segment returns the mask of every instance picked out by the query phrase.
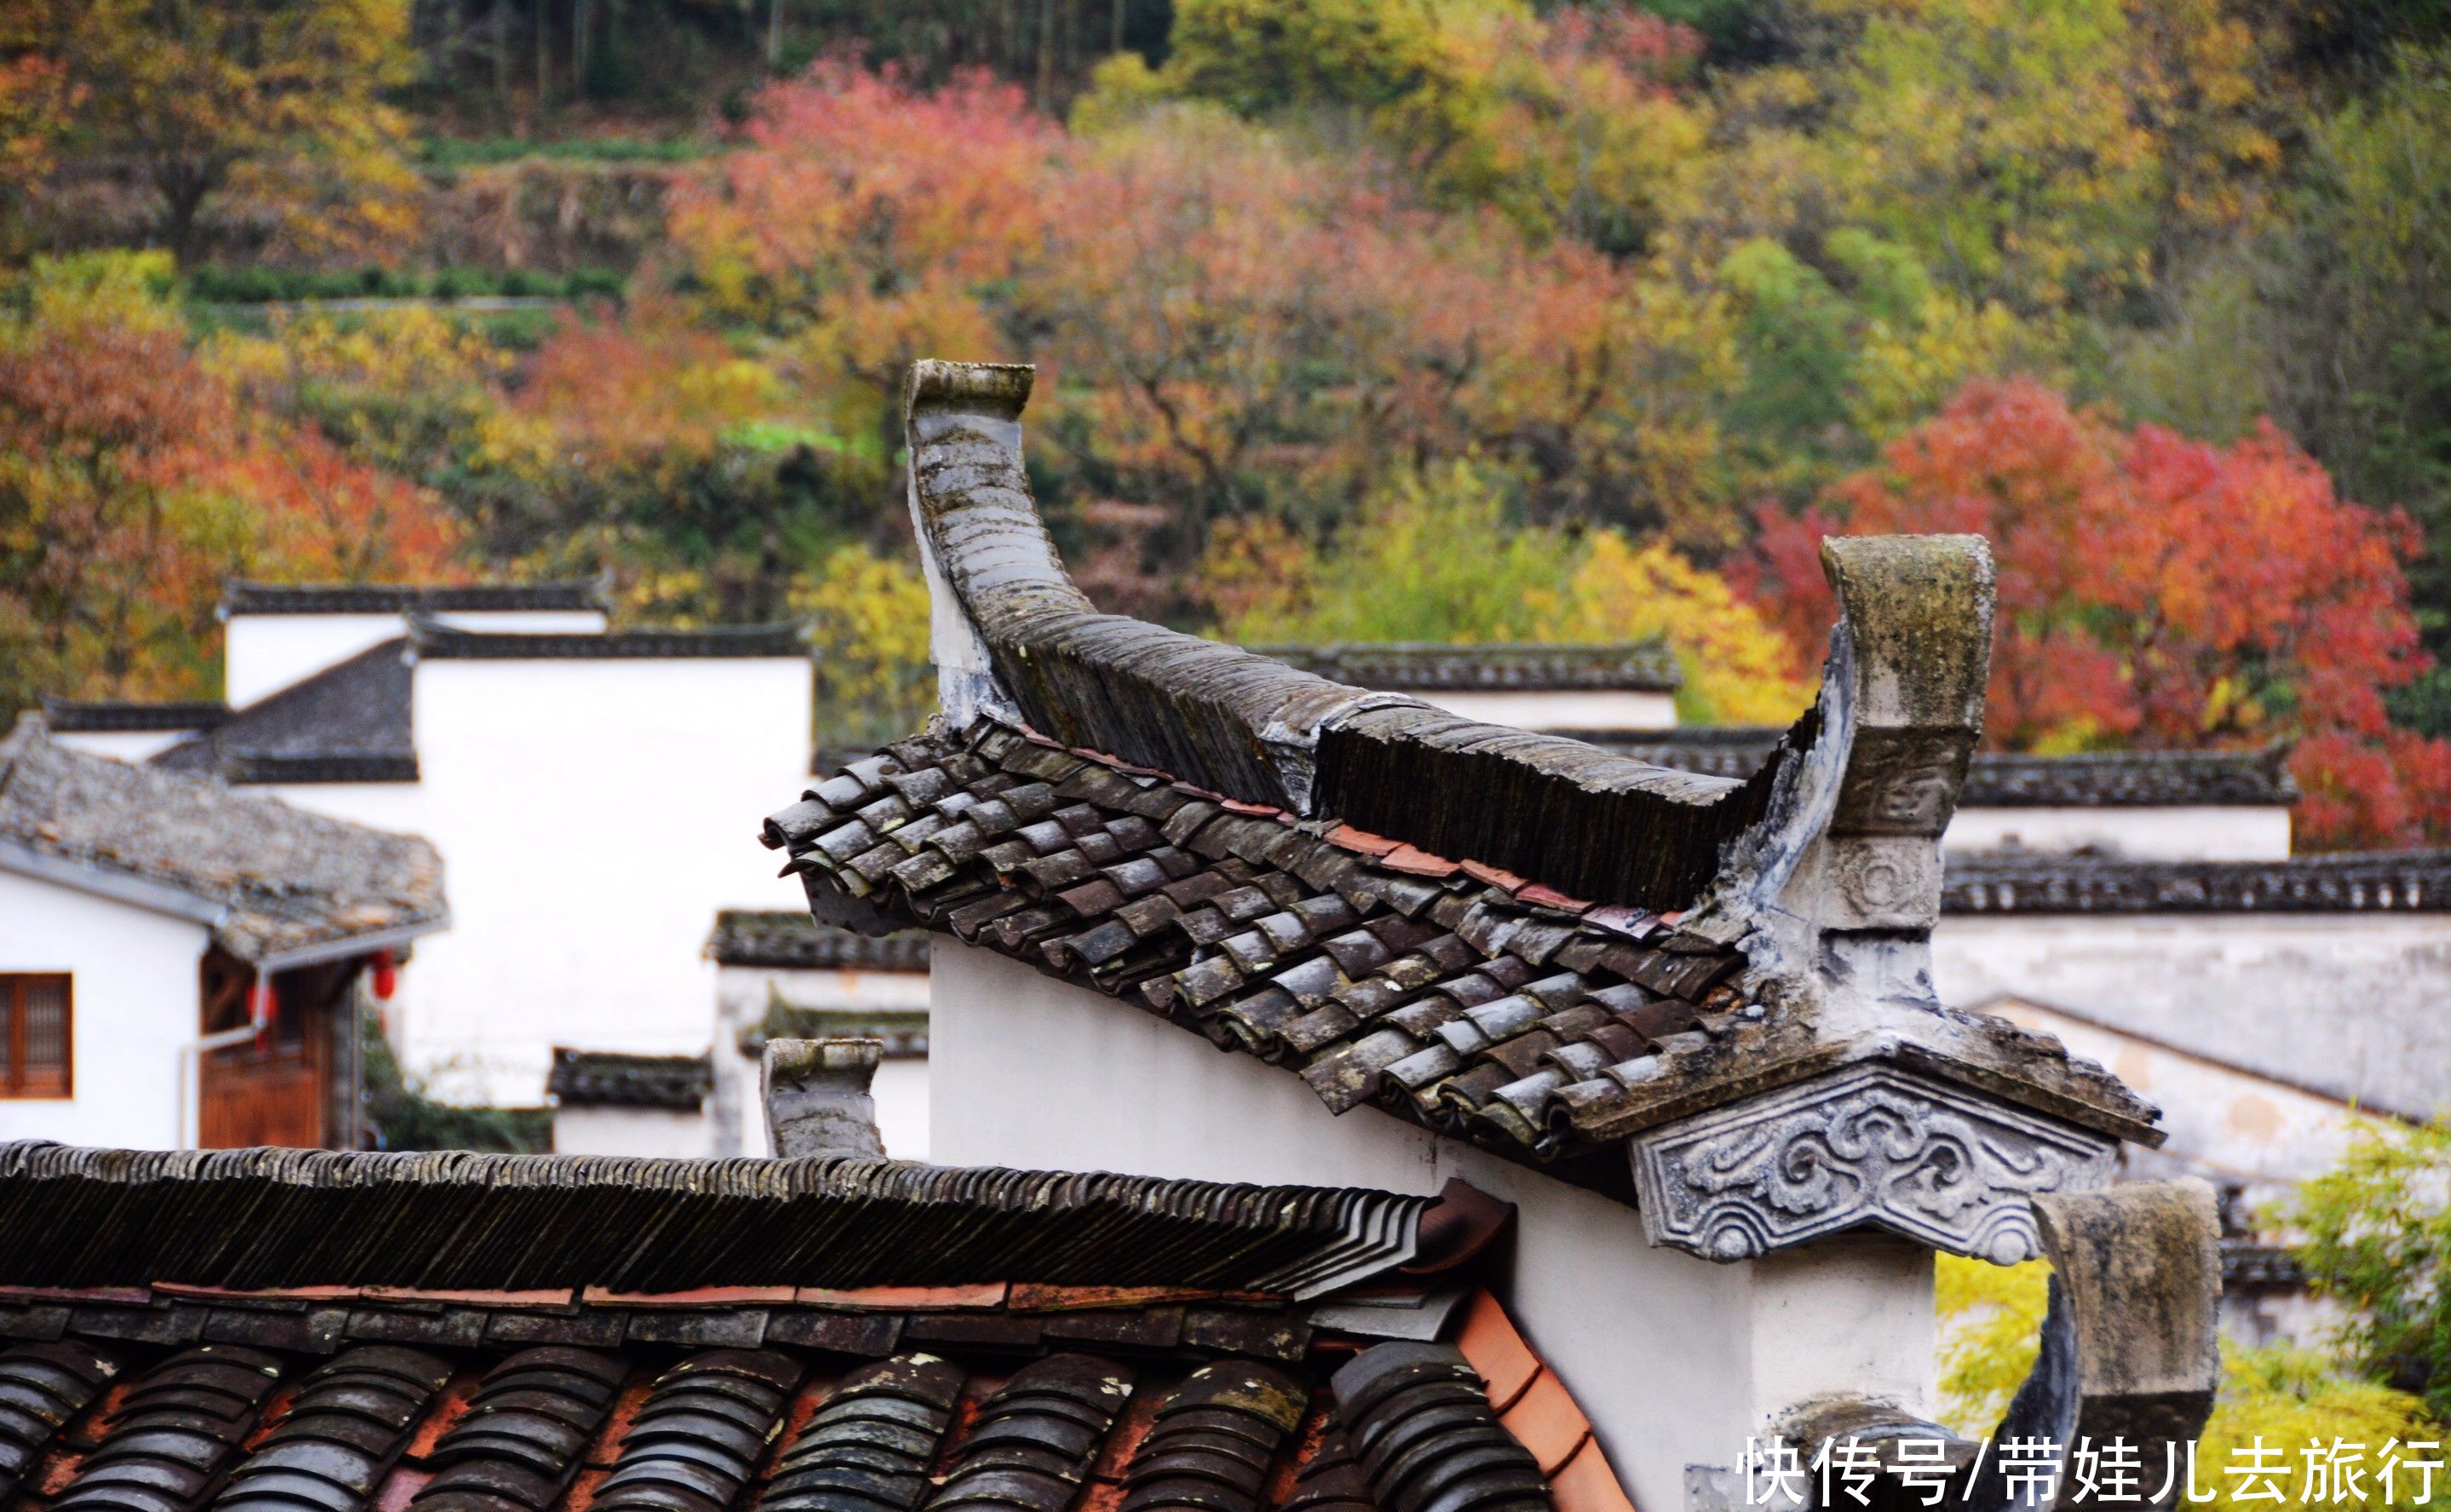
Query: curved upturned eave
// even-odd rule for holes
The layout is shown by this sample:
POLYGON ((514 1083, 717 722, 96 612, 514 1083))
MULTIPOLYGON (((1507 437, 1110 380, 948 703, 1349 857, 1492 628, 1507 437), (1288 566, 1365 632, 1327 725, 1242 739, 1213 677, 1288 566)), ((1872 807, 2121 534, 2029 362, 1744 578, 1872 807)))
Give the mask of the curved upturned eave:
POLYGON ((905 391, 914 516, 936 572, 956 598, 1011 713, 1050 738, 1158 770, 1234 798, 1342 821, 1444 855, 1469 856, 1579 898, 1665 911, 1688 907, 1717 876, 1724 846, 1762 819, 1783 754, 1748 780, 1698 776, 1610 755, 1580 741, 1467 720, 1410 697, 1359 691, 1233 647, 1096 610, 1069 578, 1037 513, 1023 466, 1019 420, 1032 382, 1028 367, 919 362, 905 391))

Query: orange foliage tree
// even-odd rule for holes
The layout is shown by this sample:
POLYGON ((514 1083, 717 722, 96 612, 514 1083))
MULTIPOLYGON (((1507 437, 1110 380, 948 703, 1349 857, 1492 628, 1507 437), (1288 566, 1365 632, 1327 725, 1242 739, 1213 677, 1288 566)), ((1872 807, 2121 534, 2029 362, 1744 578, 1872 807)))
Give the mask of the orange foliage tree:
POLYGON ((195 360, 173 316, 142 287, 143 258, 99 258, 36 266, 28 316, 0 320, 0 712, 23 706, 43 691, 76 696, 162 697, 207 692, 215 606, 226 578, 422 579, 447 575, 457 530, 434 495, 345 457, 317 433, 251 416, 235 403, 231 386, 195 360))
POLYGON ((840 423, 892 423, 903 372, 912 359, 953 351, 987 357, 1004 349, 1000 334, 976 297, 981 286, 1010 276, 1043 238, 1047 170, 1062 136, 1054 123, 1032 112, 1020 89, 968 71, 934 91, 913 90, 892 68, 873 71, 838 56, 819 63, 803 78, 762 90, 741 142, 714 173, 677 186, 672 208, 672 235, 716 312, 795 339, 796 356, 823 377, 850 383, 849 401, 869 414, 838 416, 840 423))
POLYGON ((1765 509, 1755 565, 1756 588, 1800 646, 1815 644, 1834 612, 1817 563, 1817 541, 1831 533, 1976 532, 1990 538, 1999 563, 1999 613, 1990 693, 1987 737, 2000 749, 2210 748, 2295 740, 2294 769, 2307 792, 2298 816, 2303 840, 2331 846, 2439 842, 2451 835, 2451 745, 2390 727, 2382 690, 2409 682, 2424 666, 2402 567, 2417 547, 2405 519, 2338 498, 2324 470, 2269 424, 2229 447, 2211 446, 2147 424, 2128 430, 2029 380, 1971 383, 1941 413, 1889 446, 1884 466, 1849 477, 1800 517, 1765 509))

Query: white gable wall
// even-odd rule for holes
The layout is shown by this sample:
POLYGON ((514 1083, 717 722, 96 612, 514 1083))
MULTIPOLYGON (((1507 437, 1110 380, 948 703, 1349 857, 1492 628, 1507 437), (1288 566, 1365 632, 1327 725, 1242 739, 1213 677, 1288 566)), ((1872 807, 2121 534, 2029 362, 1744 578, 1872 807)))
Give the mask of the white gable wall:
POLYGON ((1520 1208, 1502 1300, 1535 1348, 1557 1366, 1638 1507, 1683 1508, 1687 1464, 1733 1465, 1770 1414, 1817 1394, 1885 1395, 1928 1411, 1932 1395, 1933 1297, 1931 1251, 1881 1236, 1845 1237, 1750 1264, 1719 1265, 1646 1245, 1636 1210, 1365 1108, 1335 1118, 1297 1077, 1109 998, 1045 976, 1018 963, 938 935, 932 952, 931 1154, 938 1163, 1096 1170, 1244 1182, 1360 1186, 1430 1194, 1457 1176, 1520 1208))
POLYGON ((43 879, 0 871, 0 972, 71 972, 71 1099, 0 1099, 0 1140, 41 1138, 80 1145, 141 1149, 174 1149, 180 1146, 181 1049, 199 1034, 199 964, 209 939, 205 925, 43 879))
POLYGON ((719 909, 804 907, 800 888, 775 875, 775 858, 757 842, 756 819, 805 784, 812 692, 809 663, 797 657, 762 658, 421 659, 416 668, 417 812, 399 822, 432 840, 444 855, 454 927, 418 945, 415 988, 393 1008, 391 1029, 408 1062, 456 1099, 510 1106, 540 1104, 554 1044, 637 1053, 696 1054, 709 1048, 715 967, 701 955, 707 922, 719 909))
MULTIPOLYGON (((407 634, 407 616, 397 613, 353 613, 349 614, 232 614, 225 626, 225 698, 234 709, 245 706, 385 640, 407 634)), ((597 633, 605 630, 606 617, 597 610, 526 610, 439 613, 432 617, 436 621, 458 628, 497 633, 597 633)))
POLYGON ((2127 1149, 2129 1170, 2153 1178, 2186 1173, 2243 1187, 2251 1205, 2281 1198, 2291 1185, 2337 1168, 2363 1121, 2351 1103, 2043 1006, 2013 1000, 1986 1008, 2026 1028, 2057 1036, 2072 1053, 2107 1066, 2134 1090, 2162 1107, 2167 1142, 2157 1150, 2127 1149))
POLYGON ((50 738, 64 748, 105 756, 135 764, 144 762, 168 747, 189 737, 193 731, 52 731, 50 738))
POLYGON ((1942 1002, 1966 1008, 2010 996, 2070 1011, 2088 1019, 2325 1092, 2422 1116, 2451 1099, 2441 1074, 2451 1053, 2451 913, 2368 912, 2312 913, 1990 915, 1944 914, 1933 935, 1933 983, 1942 1002))

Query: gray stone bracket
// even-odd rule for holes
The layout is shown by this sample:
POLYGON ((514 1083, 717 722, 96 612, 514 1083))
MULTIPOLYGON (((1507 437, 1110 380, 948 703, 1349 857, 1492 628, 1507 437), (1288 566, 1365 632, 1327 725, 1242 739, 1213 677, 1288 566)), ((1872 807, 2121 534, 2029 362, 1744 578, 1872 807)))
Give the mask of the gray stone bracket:
POLYGON ((1885 1228, 1948 1251, 2007 1265, 2043 1253, 2031 1202, 2036 1195, 2096 1190, 2111 1180, 2115 1141, 1944 1081, 1887 1064, 1851 1067, 1637 1135, 1631 1149, 1638 1202, 1649 1241, 1721 1262, 1750 1259, 1866 1225, 1885 1228))

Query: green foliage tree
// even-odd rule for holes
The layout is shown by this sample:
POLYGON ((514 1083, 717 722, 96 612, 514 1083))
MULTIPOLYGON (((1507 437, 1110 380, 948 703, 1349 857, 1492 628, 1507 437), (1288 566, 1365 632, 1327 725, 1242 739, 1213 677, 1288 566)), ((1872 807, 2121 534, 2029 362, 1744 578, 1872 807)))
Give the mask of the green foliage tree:
MULTIPOLYGON (((2223 1385, 2196 1448, 2195 1487, 2208 1494, 2198 1504, 2243 1509, 2271 1503, 2253 1483, 2223 1474, 2237 1450, 2258 1442, 2279 1448, 2284 1504, 2371 1508, 2440 1505, 2446 1492, 2438 1480, 2432 1500, 2416 1501, 2414 1476, 2401 1475, 2388 1492, 2377 1469, 2389 1450, 2441 1440, 2442 1427, 2421 1397, 2363 1377, 2323 1351, 2283 1345, 2243 1348, 2225 1343, 2223 1385), (2329 1446, 2337 1441, 2359 1446, 2368 1472, 2358 1484, 2362 1494, 2302 1503, 2299 1451, 2306 1445, 2329 1446)), ((2041 1261, 2005 1268, 1945 1254, 1938 1261, 1936 1303, 1940 1321, 1941 1421, 1956 1432, 1978 1438, 1990 1436, 2039 1354, 2039 1328, 2046 1311, 2049 1267, 2041 1261)), ((2433 1459, 2433 1451, 2407 1448, 2406 1460, 2433 1459)))
POLYGON ((2305 1236, 2297 1248, 2300 1262, 2317 1293, 2339 1300, 2350 1315, 2342 1343, 2362 1373, 2421 1397, 2438 1417, 2451 1417, 2451 1126, 2431 1123, 2408 1129, 2374 1127, 2360 1136, 2338 1169, 2301 1186, 2284 1215, 2286 1225, 2305 1236))

